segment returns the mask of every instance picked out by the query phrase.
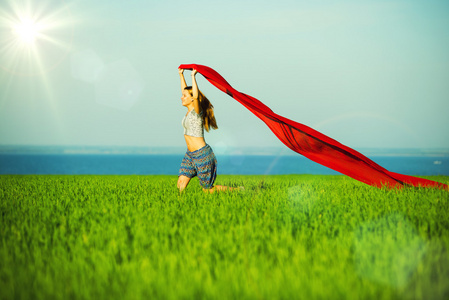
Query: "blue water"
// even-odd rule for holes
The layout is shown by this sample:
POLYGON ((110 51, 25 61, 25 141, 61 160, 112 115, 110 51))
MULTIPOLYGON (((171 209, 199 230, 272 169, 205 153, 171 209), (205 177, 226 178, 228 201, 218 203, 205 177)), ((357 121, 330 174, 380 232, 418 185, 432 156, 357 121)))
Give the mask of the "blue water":
MULTIPOLYGON (((42 154, 1 154, 0 159, 0 174, 96 174, 100 175, 109 174, 121 175, 130 174, 143 175, 156 174, 177 175, 183 155, 68 155, 60 154, 56 155, 42 154)), ((219 174, 240 174, 244 175, 259 174, 340 174, 332 170, 311 161, 301 155, 293 156, 223 156, 217 155, 219 174)), ((385 168, 394 172, 411 175, 449 175, 449 157, 445 156, 439 157, 416 157, 380 156, 370 158, 385 168)))

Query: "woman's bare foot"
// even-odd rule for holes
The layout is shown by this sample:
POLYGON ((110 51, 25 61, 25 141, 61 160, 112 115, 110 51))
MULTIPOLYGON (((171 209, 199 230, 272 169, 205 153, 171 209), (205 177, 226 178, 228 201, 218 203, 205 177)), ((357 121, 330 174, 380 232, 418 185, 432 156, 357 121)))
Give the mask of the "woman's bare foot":
POLYGON ((204 192, 207 192, 212 193, 216 191, 233 191, 238 190, 243 191, 244 189, 244 187, 242 186, 236 188, 232 187, 217 185, 216 184, 213 188, 209 189, 203 189, 204 192))

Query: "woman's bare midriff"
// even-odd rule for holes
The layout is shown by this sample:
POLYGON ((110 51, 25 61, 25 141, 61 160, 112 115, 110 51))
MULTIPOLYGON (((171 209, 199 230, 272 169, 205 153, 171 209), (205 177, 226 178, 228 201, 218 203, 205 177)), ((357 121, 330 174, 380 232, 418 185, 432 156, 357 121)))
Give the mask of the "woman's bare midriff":
POLYGON ((203 137, 196 137, 185 135, 184 135, 186 142, 188 151, 192 152, 202 148, 202 147, 207 146, 203 137))

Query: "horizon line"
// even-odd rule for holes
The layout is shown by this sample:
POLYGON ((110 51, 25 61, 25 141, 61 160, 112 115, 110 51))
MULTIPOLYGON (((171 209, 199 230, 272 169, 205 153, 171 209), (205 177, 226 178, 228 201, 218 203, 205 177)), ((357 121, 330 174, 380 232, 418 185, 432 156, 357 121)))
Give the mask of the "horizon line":
MULTIPOLYGON (((177 155, 185 153, 187 147, 183 146, 99 146, 91 145, 0 145, 0 154, 6 155, 9 154, 58 154, 75 155, 79 154, 94 155, 133 155, 177 155)), ((426 148, 396 147, 388 148, 364 147, 354 149, 367 156, 410 156, 414 155, 419 156, 449 156, 449 148, 445 147, 426 147, 426 148)), ((244 155, 264 155, 293 156, 298 154, 287 147, 273 146, 267 146, 263 147, 257 146, 243 146, 241 147, 214 147, 214 152, 218 155, 229 155, 233 156, 244 155)))

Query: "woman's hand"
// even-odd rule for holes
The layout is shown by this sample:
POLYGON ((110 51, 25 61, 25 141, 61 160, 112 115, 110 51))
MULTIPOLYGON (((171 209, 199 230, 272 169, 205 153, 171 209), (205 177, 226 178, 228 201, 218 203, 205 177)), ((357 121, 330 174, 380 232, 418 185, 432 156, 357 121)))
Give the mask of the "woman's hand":
POLYGON ((180 75, 183 75, 184 69, 182 69, 178 68, 178 71, 180 75))
POLYGON ((195 76, 197 72, 197 70, 195 69, 193 69, 191 75, 191 76, 195 76))

